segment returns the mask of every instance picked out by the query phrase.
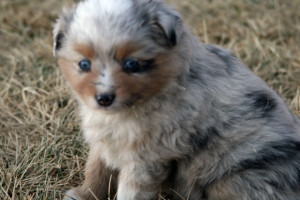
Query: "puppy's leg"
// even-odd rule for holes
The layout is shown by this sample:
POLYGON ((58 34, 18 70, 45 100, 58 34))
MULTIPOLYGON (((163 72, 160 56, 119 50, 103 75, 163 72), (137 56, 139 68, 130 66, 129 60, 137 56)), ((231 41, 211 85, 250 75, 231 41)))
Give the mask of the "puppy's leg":
POLYGON ((100 158, 98 149, 91 149, 88 160, 86 166, 85 175, 85 179, 83 185, 73 189, 67 192, 64 198, 65 199, 91 200, 97 199, 94 197, 96 197, 100 200, 105 200, 111 195, 112 200, 116 190, 118 173, 116 171, 109 169, 100 158), (110 194, 107 192, 110 191, 110 194), (112 179, 109 178, 112 177, 112 179))
POLYGON ((209 185, 206 189, 207 200, 268 200, 298 200, 300 197, 292 196, 287 196, 284 190, 280 190, 279 188, 276 188, 276 178, 281 179, 274 173, 270 172, 261 173, 257 173, 250 171, 248 172, 240 173, 225 177, 209 185))
POLYGON ((199 182, 197 178, 196 170, 192 168, 195 166, 189 164, 192 163, 188 160, 181 160, 181 161, 177 163, 177 168, 176 172, 174 176, 172 193, 174 197, 171 199, 178 199, 182 200, 183 198, 189 200, 198 200, 203 198, 200 198, 204 196, 203 192, 203 188, 201 184, 199 182))
POLYGON ((130 163, 121 170, 119 178, 118 192, 117 199, 120 200, 149 200, 157 197, 160 185, 169 175, 169 165, 160 163, 130 163))

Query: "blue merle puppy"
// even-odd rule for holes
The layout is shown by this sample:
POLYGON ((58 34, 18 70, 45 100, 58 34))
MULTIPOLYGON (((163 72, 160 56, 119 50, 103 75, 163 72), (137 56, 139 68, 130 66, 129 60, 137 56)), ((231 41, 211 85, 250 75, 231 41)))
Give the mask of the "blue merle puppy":
POLYGON ((78 100, 84 136, 90 147, 85 173, 85 179, 82 185, 67 192, 64 199, 98 199, 103 200, 116 194, 118 200, 148 200, 158 198, 158 193, 173 195, 173 199, 206 200, 300 200, 300 123, 297 117, 291 113, 282 99, 259 78, 250 71, 229 51, 218 46, 204 44, 187 29, 178 13, 159 0, 86 0, 71 9, 63 11, 54 28, 54 53, 58 58, 62 72, 78 100))

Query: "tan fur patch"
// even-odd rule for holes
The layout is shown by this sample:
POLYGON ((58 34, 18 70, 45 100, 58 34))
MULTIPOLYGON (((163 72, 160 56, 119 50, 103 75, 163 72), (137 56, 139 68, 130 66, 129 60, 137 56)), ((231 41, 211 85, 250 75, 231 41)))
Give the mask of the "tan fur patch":
POLYGON ((161 91, 169 82, 176 73, 176 67, 172 66, 171 56, 165 54, 161 54, 156 56, 154 63, 155 67, 149 71, 148 71, 143 74, 135 74, 125 73, 122 69, 118 69, 118 70, 114 75, 114 79, 116 83, 117 87, 116 93, 118 98, 127 105, 135 105, 140 104, 144 102, 161 91))
POLYGON ((62 58, 58 60, 61 67, 63 73, 70 85, 80 97, 82 99, 88 104, 88 99, 93 98, 96 94, 96 88, 94 83, 97 81, 98 73, 97 69, 96 69, 92 67, 92 70, 89 72, 80 72, 79 66, 78 65, 78 69, 74 68, 74 63, 62 58))
POLYGON ((117 188, 117 183, 118 171, 108 168, 104 162, 100 159, 99 158, 99 150, 100 149, 91 147, 91 149, 86 166, 85 173, 85 179, 84 184, 80 187, 76 187, 75 191, 81 199, 95 199, 93 195, 94 194, 100 199, 108 199, 108 197, 113 197, 116 192, 117 188))
POLYGON ((116 59, 120 61, 124 60, 125 59, 130 55, 140 49, 141 49, 141 45, 137 43, 133 43, 133 42, 131 43, 127 43, 129 44, 122 45, 122 47, 117 50, 116 55, 116 59))
POLYGON ((91 59, 92 59, 96 56, 95 52, 93 48, 87 45, 83 44, 79 44, 75 45, 74 49, 79 53, 85 57, 91 59))

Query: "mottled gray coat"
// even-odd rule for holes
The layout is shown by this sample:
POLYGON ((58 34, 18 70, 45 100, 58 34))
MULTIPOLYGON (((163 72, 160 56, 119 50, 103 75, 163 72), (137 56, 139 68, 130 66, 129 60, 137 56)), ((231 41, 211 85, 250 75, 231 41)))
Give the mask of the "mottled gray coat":
POLYGON ((229 51, 218 46, 205 44, 191 34, 184 25, 180 15, 159 0, 87 0, 71 10, 64 12, 55 27, 54 34, 55 41, 54 52, 59 59, 64 74, 79 102, 85 139, 91 147, 86 169, 86 178, 82 186, 69 191, 65 197, 71 196, 78 199, 94 199, 94 195, 104 200, 118 188, 117 200, 145 200, 157 198, 159 192, 181 199, 179 195, 190 200, 300 200, 300 123, 296 116, 291 113, 282 99, 259 78, 248 69, 229 51), (131 72, 124 68, 125 60, 132 57, 146 64, 137 71, 131 72), (111 106, 98 105, 100 99, 94 97, 106 91, 114 93, 115 99, 111 106), (91 56, 92 70, 87 72, 80 71, 77 65, 80 60, 91 56), (111 175, 111 193, 108 194, 109 179, 111 175))

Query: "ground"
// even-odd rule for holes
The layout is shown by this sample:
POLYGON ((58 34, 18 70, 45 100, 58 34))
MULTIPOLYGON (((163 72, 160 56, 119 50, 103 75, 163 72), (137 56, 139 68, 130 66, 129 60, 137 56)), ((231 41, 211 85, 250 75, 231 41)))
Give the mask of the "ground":
MULTIPOLYGON (((79 184, 83 178, 83 170, 88 148, 82 139, 76 111, 77 104, 70 92, 52 55, 52 30, 53 24, 62 7, 77 1, 67 0, 53 0, 49 1, 39 0, 0 0, 0 7, 0 199, 61 199, 64 191, 79 184)), ((189 27, 200 37, 203 42, 218 44, 230 49, 259 76, 263 79, 284 98, 293 112, 300 116, 300 5, 299 0, 267 0, 263 1, 255 0, 200 0, 169 0, 182 14, 189 27)))

